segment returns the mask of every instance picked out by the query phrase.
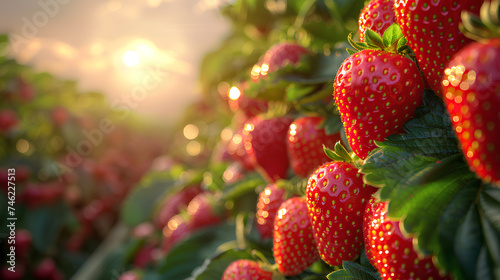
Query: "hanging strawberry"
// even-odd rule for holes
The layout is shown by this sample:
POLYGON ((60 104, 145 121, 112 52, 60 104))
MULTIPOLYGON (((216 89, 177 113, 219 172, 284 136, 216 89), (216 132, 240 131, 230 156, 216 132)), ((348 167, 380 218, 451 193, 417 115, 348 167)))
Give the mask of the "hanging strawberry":
POLYGON ((383 141, 388 136, 401 130, 403 124, 413 116, 416 107, 422 105, 423 84, 416 63, 404 55, 408 50, 401 32, 395 23, 384 34, 382 38, 369 28, 366 32, 365 43, 354 43, 349 36, 351 43, 359 52, 350 51, 351 56, 345 60, 337 73, 334 83, 334 98, 338 107, 350 146, 357 156, 363 159, 376 147, 375 141, 383 141))

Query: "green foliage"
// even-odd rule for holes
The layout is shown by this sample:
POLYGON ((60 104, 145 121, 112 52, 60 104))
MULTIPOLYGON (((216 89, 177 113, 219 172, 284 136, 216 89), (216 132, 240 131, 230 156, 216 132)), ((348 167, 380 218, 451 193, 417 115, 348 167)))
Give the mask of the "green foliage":
POLYGON ((498 188, 483 184, 470 170, 463 157, 444 106, 440 98, 427 91, 424 95, 424 106, 417 108, 414 118, 408 121, 404 127, 406 133, 389 136, 385 142, 378 143, 380 148, 373 151, 361 167, 365 182, 381 188, 378 193, 379 199, 389 201, 388 216, 402 220, 405 232, 414 233, 420 251, 427 255, 434 254, 442 268, 452 272, 456 279, 469 279, 481 273, 486 269, 494 275, 498 259, 500 226, 498 222, 500 210, 500 197, 498 188))
POLYGON ((217 248, 225 243, 236 239, 235 232, 235 225, 233 224, 224 223, 218 226, 207 228, 193 234, 173 247, 162 263, 159 271, 164 279, 184 279, 190 277, 193 271, 204 263, 206 258, 208 258, 216 254, 217 248))
POLYGON ((222 279, 222 276, 226 268, 233 262, 237 260, 244 259, 252 259, 252 255, 245 250, 231 249, 206 259, 202 266, 193 271, 193 275, 186 280, 203 280, 222 279))
POLYGON ((29 230, 33 238, 33 244, 36 250, 43 253, 47 253, 49 250, 53 249, 56 244, 58 236, 64 225, 74 219, 72 215, 71 211, 67 205, 61 201, 55 203, 50 205, 41 206, 34 211, 27 211, 22 219, 22 221, 26 229, 29 230))
POLYGON ((121 218, 124 223, 130 226, 136 226, 144 222, 148 221, 151 216, 155 206, 163 196, 164 193, 173 187, 175 181, 163 174, 153 174, 148 177, 147 176, 125 200, 121 209, 121 218))
POLYGON ((363 251, 360 258, 359 263, 350 261, 343 261, 343 269, 337 270, 329 274, 327 277, 330 280, 356 279, 359 280, 377 280, 381 279, 379 272, 372 266, 366 256, 365 252, 363 251))

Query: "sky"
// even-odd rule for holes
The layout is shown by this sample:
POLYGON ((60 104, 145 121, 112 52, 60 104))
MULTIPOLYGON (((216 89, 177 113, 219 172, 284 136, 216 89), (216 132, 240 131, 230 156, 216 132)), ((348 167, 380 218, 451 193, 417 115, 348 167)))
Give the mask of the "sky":
POLYGON ((60 78, 78 81, 81 91, 98 91, 106 94, 111 104, 120 104, 149 118, 173 123, 188 105, 201 97, 197 83, 200 62, 205 54, 217 47, 229 30, 229 21, 219 14, 217 6, 229 1, 217 0, 17 0, 15 1, 0 1, 0 33, 8 33, 11 39, 10 54, 23 64, 32 65, 36 70, 48 72, 60 78))

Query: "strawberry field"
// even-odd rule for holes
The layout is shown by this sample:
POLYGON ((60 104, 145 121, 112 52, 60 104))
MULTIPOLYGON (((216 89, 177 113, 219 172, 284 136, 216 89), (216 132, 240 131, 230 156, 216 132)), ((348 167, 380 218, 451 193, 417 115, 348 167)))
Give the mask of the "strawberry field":
MULTIPOLYGON (((500 2, 437 0, 296 0, 228 0, 218 11, 231 25, 230 31, 218 47, 205 55, 197 72, 202 96, 187 108, 175 127, 153 122, 127 109, 115 107, 101 92, 81 92, 76 81, 64 80, 19 63, 8 56, 0 56, 0 198, 2 227, 0 231, 0 279, 109 279, 130 280, 183 279, 198 280, 221 279, 363 279, 500 279, 500 112, 500 2)), ((7 46, 11 37, 0 36, 0 46, 7 46)))

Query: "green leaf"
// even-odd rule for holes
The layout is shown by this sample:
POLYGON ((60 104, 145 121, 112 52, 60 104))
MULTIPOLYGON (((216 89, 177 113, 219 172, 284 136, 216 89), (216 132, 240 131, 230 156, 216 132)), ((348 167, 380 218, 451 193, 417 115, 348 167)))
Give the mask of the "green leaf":
POLYGON ((398 24, 394 23, 386 29, 386 30, 382 36, 383 44, 386 46, 390 46, 394 44, 396 42, 398 42, 398 50, 399 48, 399 42, 403 40, 399 40, 403 37, 403 34, 398 24))
POLYGON ((485 241, 494 268, 493 273, 497 280, 500 276, 500 201, 500 188, 487 184, 486 184, 479 196, 479 206, 485 241))
POLYGON ((206 258, 213 256, 219 246, 225 243, 236 239, 235 232, 235 225, 233 224, 224 223, 218 226, 208 228, 194 233, 173 247, 160 266, 160 272, 162 275, 163 279, 184 279, 191 276, 192 271, 203 264, 206 258))
MULTIPOLYGON (((327 135, 331 135, 340 132, 343 126, 341 119, 339 115, 335 115, 331 114, 326 117, 324 122, 322 123, 322 127, 325 131, 327 135)), ((328 148, 332 148, 334 147, 330 147, 328 148)))
MULTIPOLYGON (((477 210, 476 205, 472 205, 465 218, 456 231, 456 236, 452 251, 443 251, 442 254, 456 254, 456 260, 458 265, 462 268, 461 270, 455 269, 453 271, 463 272, 463 274, 455 275, 455 279, 473 279, 480 267, 472 264, 478 263, 479 255, 483 247, 484 240, 483 239, 479 213, 477 210)), ((440 259, 446 258, 447 259, 454 259, 448 256, 442 256, 440 259)), ((478 278, 481 279, 488 279, 486 278, 478 278)))
POLYGON ((366 29, 365 34, 365 41, 369 46, 373 46, 377 49, 383 49, 385 45, 384 46, 384 42, 378 33, 370 29, 366 29))
POLYGON ((158 178, 147 178, 142 181, 137 188, 136 188, 128 195, 123 204, 120 215, 124 223, 131 227, 136 226, 148 220, 152 213, 156 204, 162 197, 165 192, 174 185, 175 182, 167 178, 158 178))
POLYGON ((399 135, 397 134, 389 136, 383 145, 401 148, 406 151, 432 157, 439 159, 455 154, 461 153, 458 141, 452 127, 450 119, 442 99, 437 96, 431 91, 425 90, 423 98, 424 106, 418 107, 415 111, 415 117, 406 122, 404 126, 405 134, 399 135))
POLYGON ((71 212, 68 206, 63 201, 59 201, 53 204, 39 207, 32 211, 27 211, 23 222, 28 230, 29 230, 33 238, 33 246, 40 252, 46 253, 53 246, 59 237, 59 233, 68 217, 66 214, 71 212))
POLYGON ((376 280, 381 279, 380 275, 376 269, 372 267, 367 267, 355 262, 345 261, 343 263, 343 269, 335 271, 326 276, 330 280, 354 279, 363 280, 376 280))
POLYGON ((259 186, 266 184, 266 182, 259 176, 255 175, 242 181, 239 181, 232 185, 227 187, 223 192, 222 197, 223 200, 232 200, 240 197, 245 195, 249 193, 255 193, 255 189, 259 186))
POLYGON ((237 260, 244 259, 252 259, 252 255, 246 251, 242 250, 231 249, 221 253, 205 260, 202 266, 199 267, 193 271, 193 275, 185 280, 203 280, 222 279, 222 276, 226 268, 233 262, 237 260))

